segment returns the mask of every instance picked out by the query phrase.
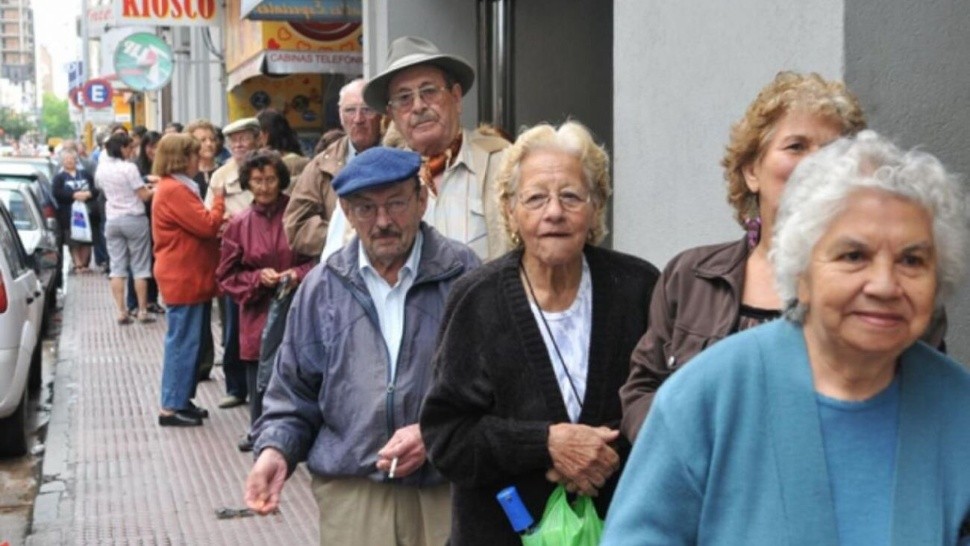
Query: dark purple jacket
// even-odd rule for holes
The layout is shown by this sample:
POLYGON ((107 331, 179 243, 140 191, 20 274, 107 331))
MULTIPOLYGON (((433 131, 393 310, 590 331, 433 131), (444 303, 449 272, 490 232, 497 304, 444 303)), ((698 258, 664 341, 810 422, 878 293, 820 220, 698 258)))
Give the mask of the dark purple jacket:
POLYGON ((282 194, 273 205, 265 206, 253 203, 250 208, 231 220, 222 238, 221 257, 216 276, 220 289, 240 305, 240 359, 258 362, 260 351, 260 340, 275 288, 263 286, 260 281, 260 269, 272 268, 280 272, 293 268, 300 282, 316 263, 311 257, 295 253, 290 248, 284 233, 282 221, 284 211, 289 200, 288 196, 282 194))

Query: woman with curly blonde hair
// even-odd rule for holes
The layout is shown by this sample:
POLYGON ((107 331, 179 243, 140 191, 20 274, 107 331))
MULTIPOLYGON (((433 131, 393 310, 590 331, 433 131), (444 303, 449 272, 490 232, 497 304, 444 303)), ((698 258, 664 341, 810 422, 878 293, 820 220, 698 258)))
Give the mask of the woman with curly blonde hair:
POLYGON ((633 352, 630 378, 620 391, 624 410, 622 431, 632 441, 636 436, 661 383, 706 347, 722 338, 781 316, 782 305, 768 258, 780 195, 790 174, 802 159, 840 136, 856 134, 866 127, 865 117, 857 98, 839 81, 828 80, 814 73, 781 72, 760 92, 743 117, 733 126, 723 161, 729 201, 735 211, 735 218, 746 233, 740 240, 686 250, 672 259, 663 272, 650 306, 649 328, 633 352))

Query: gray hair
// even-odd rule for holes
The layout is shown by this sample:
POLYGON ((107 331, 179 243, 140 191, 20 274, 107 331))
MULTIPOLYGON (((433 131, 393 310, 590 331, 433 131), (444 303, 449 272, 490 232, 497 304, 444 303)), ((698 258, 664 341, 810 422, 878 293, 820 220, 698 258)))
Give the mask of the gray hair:
POLYGON ((509 221, 512 202, 519 186, 521 171, 521 164, 529 154, 538 151, 559 151, 577 158, 581 163, 584 181, 589 189, 595 214, 588 241, 594 244, 599 244, 608 232, 605 219, 607 201, 611 193, 609 169, 609 157, 605 149, 594 141, 593 136, 585 126, 578 122, 570 120, 557 127, 546 123, 541 123, 523 132, 509 148, 495 181, 507 232, 512 241, 516 241, 517 234, 512 233, 509 221))
POLYGON ((770 258, 773 264, 778 291, 785 306, 785 316, 796 322, 803 321, 807 309, 798 300, 798 282, 808 267, 814 247, 844 208, 848 197, 860 189, 876 189, 908 200, 924 208, 931 217, 937 267, 937 283, 936 304, 938 308, 954 290, 964 271, 964 249, 968 234, 966 197, 955 176, 949 173, 936 157, 918 150, 902 151, 887 139, 868 129, 854 137, 842 138, 802 161, 789 178, 779 206, 770 258))
POLYGON ((359 87, 358 91, 362 94, 366 81, 362 78, 357 78, 348 82, 339 90, 338 99, 338 104, 343 106, 344 102, 345 96, 348 92, 355 87, 359 87))

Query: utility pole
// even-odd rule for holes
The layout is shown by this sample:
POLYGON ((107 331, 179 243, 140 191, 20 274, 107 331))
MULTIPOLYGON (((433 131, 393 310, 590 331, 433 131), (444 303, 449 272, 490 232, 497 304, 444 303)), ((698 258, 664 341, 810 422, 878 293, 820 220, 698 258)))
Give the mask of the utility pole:
MULTIPOLYGON (((90 46, 88 20, 88 16, 89 0, 80 0, 81 4, 80 26, 81 34, 81 82, 85 82, 89 79, 90 69, 90 46)), ((81 103, 80 129, 76 132, 87 140, 86 146, 89 151, 94 149, 95 144, 92 136, 88 128, 88 123, 86 118, 84 105, 81 103)))

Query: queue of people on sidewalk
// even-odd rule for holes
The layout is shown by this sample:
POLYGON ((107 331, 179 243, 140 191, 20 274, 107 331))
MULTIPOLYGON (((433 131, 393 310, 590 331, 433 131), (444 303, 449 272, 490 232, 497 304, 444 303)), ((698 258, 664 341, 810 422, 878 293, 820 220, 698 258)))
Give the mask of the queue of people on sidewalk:
MULTIPOLYGON (((238 120, 223 129, 231 156, 218 168, 204 156, 216 129, 201 121, 159 140, 151 173, 157 178, 151 199, 156 281, 168 310, 158 423, 165 427, 200 426, 209 413, 192 402, 205 354, 213 298, 222 314, 227 407, 249 402, 251 424, 237 446, 256 455, 243 493, 249 508, 262 515, 279 509, 286 479, 305 461, 320 510, 320 544, 522 544, 495 495, 513 485, 537 522, 555 489, 594 497, 595 514, 605 521, 602 544, 870 544, 962 543, 970 534, 970 476, 962 467, 970 452, 970 374, 945 354, 945 306, 965 268, 968 229, 965 191, 939 161, 927 152, 902 150, 867 127, 863 107, 844 84, 812 74, 782 72, 761 91, 729 133, 723 160, 728 199, 740 228, 738 239, 685 250, 661 270, 640 258, 602 248, 611 189, 608 153, 579 121, 528 127, 511 142, 490 129, 461 127, 462 102, 476 75, 468 62, 419 37, 403 37, 391 43, 384 68, 373 79, 348 82, 338 98, 343 132, 311 159, 298 156, 277 114, 238 120)), ((143 194, 132 181, 120 203, 133 207, 143 194)), ((120 255, 138 281, 144 262, 120 255)))

